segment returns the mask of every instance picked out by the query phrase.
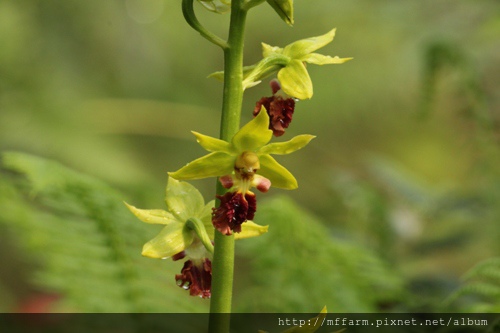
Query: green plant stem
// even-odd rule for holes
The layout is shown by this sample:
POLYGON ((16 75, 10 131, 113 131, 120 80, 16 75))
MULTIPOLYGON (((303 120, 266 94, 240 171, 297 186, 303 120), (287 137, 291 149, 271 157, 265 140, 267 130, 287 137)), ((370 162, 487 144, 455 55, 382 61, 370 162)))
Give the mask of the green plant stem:
MULTIPOLYGON (((247 12, 242 8, 243 0, 233 0, 231 6, 231 14, 228 41, 228 47, 224 49, 224 83, 222 113, 221 118, 220 138, 229 142, 239 129, 243 92, 242 84, 243 72, 243 52, 245 21, 247 12)), ((212 265, 212 291, 210 311, 209 333, 229 333, 229 315, 219 315, 223 313, 231 313, 234 266, 234 236, 226 236, 216 231, 215 238, 215 250, 212 265)), ((217 194, 222 195, 226 190, 218 183, 217 188, 217 194)))
POLYGON ((214 44, 219 46, 223 49, 227 48, 227 43, 223 40, 203 27, 196 17, 193 6, 193 0, 183 0, 182 4, 182 8, 183 14, 185 19, 191 27, 200 33, 206 39, 214 44))

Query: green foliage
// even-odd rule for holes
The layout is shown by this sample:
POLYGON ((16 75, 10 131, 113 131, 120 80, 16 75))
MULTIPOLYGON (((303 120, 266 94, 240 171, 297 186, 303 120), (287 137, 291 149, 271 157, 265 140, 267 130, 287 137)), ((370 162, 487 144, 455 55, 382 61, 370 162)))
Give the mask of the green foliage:
POLYGON ((446 41, 437 42, 431 43, 425 48, 422 93, 422 114, 427 115, 435 106, 440 81, 447 77, 451 84, 451 92, 455 100, 456 108, 462 115, 470 119, 483 129, 492 129, 494 124, 487 108, 485 97, 486 97, 480 82, 480 77, 475 67, 465 51, 459 46, 452 42, 446 41))
MULTIPOLYGON (((0 196, 0 206, 3 212, 0 227, 12 233, 24 255, 37 264, 32 282, 42 290, 54 292, 63 296, 60 308, 84 312, 203 311, 204 307, 200 300, 188 297, 173 281, 173 276, 180 267, 169 261, 164 265, 161 261, 142 258, 139 253, 143 243, 151 237, 151 230, 135 220, 121 203, 123 196, 102 182, 69 169, 55 162, 30 155, 10 152, 2 155, 3 169, 0 196)), ((237 271, 238 276, 247 276, 246 287, 237 302, 239 311, 312 311, 325 304, 335 311, 375 311, 380 303, 391 302, 400 298, 402 281, 386 264, 363 248, 331 236, 319 221, 285 198, 276 198, 259 206, 259 220, 269 222, 273 233, 243 243, 244 256, 252 257, 249 263, 251 273, 237 271), (253 298, 256 290, 265 290, 258 299, 253 298)))
MULTIPOLYGON (((304 131, 317 133, 317 141, 300 159, 284 160, 299 180, 300 190, 288 194, 327 224, 333 234, 382 255, 401 271, 408 286, 415 288, 410 301, 420 303, 423 295, 432 295, 424 310, 434 309, 458 284, 457 278, 481 259, 499 255, 500 247, 500 162, 498 144, 499 77, 498 38, 500 34, 499 5, 498 0, 472 1, 460 0, 384 1, 319 0, 313 7, 308 1, 295 1, 297 36, 311 36, 334 25, 343 32, 325 53, 342 51, 358 60, 329 72, 314 66, 307 67, 314 79, 315 99, 298 103, 290 135, 304 131), (332 188, 332 167, 346 171, 352 178, 332 188), (425 121, 414 121, 422 99, 421 92, 428 103, 425 121), (391 163, 365 166, 365 157, 374 154, 391 163), (402 228, 395 228, 395 222, 406 222, 402 228), (472 120, 490 118, 492 123, 472 120)), ((214 135, 218 122, 221 86, 199 78, 222 67, 219 48, 209 46, 193 54, 191 43, 204 43, 183 21, 180 1, 161 2, 164 9, 154 11, 156 21, 147 24, 137 19, 138 10, 154 7, 149 1, 27 1, 0 1, 0 150, 20 150, 54 158, 136 195, 133 201, 145 207, 160 207, 167 170, 174 170, 181 162, 200 156, 187 129, 214 135)), ((31 295, 33 291, 12 282, 21 275, 31 277, 29 268, 35 266, 37 287, 43 291, 49 284, 37 277, 47 269, 52 254, 65 253, 45 244, 65 241, 45 229, 50 227, 74 243, 58 248, 84 247, 72 261, 96 255, 73 231, 96 226, 77 200, 64 200, 68 207, 46 208, 49 198, 44 191, 30 195, 31 186, 19 175, 0 173, 0 262, 4 265, 0 277, 0 311, 10 311, 21 295, 31 295)), ((145 228, 121 207, 121 201, 133 199, 118 193, 116 222, 127 239, 133 223, 139 240, 127 243, 135 270, 152 282, 144 283, 158 302, 144 309, 183 311, 189 307, 198 309, 199 300, 187 297, 173 282, 173 275, 180 271, 181 264, 138 257, 142 245, 159 231, 145 228)), ((286 24, 267 25, 278 17, 266 3, 249 16, 245 51, 248 61, 261 59, 260 41, 264 40, 274 45, 292 42, 286 24)), ((271 93, 265 85, 248 90, 243 121, 250 119, 255 101, 271 93)), ((220 35, 228 23, 220 16, 200 12, 200 20, 220 35)), ((235 292, 245 292, 249 272, 238 261, 235 292)), ((73 270, 66 281, 90 283, 91 273, 73 270)), ((213 182, 195 181, 204 194, 213 193, 213 182)), ((88 231, 81 237, 88 243, 102 233, 88 231)), ((261 247, 257 253, 245 255, 255 262, 266 249, 261 247)), ((276 237, 281 232, 271 225, 267 238, 276 237)), ((324 303, 311 305, 307 311, 316 311, 324 303)), ((266 205, 259 203, 258 219, 266 205)), ((73 309, 84 309, 73 300, 73 309)), ((459 305, 471 296, 458 298, 459 305)), ((313 284, 322 283, 322 274, 313 284)), ((335 285, 326 294, 335 294, 335 285)))
POLYGON ((245 286, 243 294, 237 301, 239 311, 286 312, 313 312, 319 307, 326 305, 331 312, 364 312, 377 311, 382 304, 391 303, 400 299, 402 294, 402 281, 398 274, 384 262, 365 248, 336 237, 316 218, 298 207, 296 203, 285 197, 278 197, 259 205, 257 219, 262 223, 269 223, 269 233, 244 244, 245 256, 248 261, 244 269, 248 280, 240 283, 245 286))
POLYGON ((451 294, 445 303, 455 305, 460 311, 475 312, 500 312, 500 258, 491 258, 476 265, 463 276, 463 283, 456 291, 451 294))
POLYGON ((204 311, 206 302, 187 297, 174 281, 175 270, 180 270, 179 264, 143 258, 139 254, 143 243, 151 237, 150 232, 130 214, 122 203, 123 196, 102 182, 69 169, 55 162, 26 154, 9 152, 2 155, 4 171, 0 180, 0 205, 2 212, 0 227, 13 234, 19 246, 36 266, 36 271, 32 282, 42 290, 54 292, 62 296, 62 309, 80 312, 175 312, 204 311))

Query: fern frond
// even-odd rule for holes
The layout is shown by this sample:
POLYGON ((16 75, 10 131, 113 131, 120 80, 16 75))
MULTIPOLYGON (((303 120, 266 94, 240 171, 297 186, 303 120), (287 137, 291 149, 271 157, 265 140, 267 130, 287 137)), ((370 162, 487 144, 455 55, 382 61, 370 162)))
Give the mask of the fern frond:
POLYGON ((332 236, 329 232, 317 219, 298 207, 296 203, 287 198, 278 197, 259 205, 258 222, 269 225, 269 233, 250 242, 241 242, 245 251, 245 255, 249 260, 246 273, 249 280, 244 285, 251 285, 236 302, 238 311, 247 311, 251 309, 264 312, 311 312, 321 304, 325 304, 336 312, 366 312, 375 311, 380 303, 391 302, 401 297, 402 279, 380 259, 363 248, 332 236))
POLYGON ((131 216, 122 203, 124 197, 104 183, 86 175, 71 170, 55 162, 26 154, 10 152, 2 155, 3 169, 11 172, 8 177, 0 177, 0 187, 7 189, 0 192, 0 207, 3 213, 0 224, 12 231, 17 241, 31 258, 39 264, 33 278, 33 283, 46 290, 50 290, 63 296, 65 308, 72 311, 83 312, 192 312, 206 311, 208 304, 189 297, 175 285, 174 274, 181 268, 180 263, 164 262, 140 257, 141 246, 151 237, 151 231, 131 216), (13 177, 12 172, 19 174, 13 177))
POLYGON ((496 282, 500 285, 500 258, 491 258, 481 262, 469 270, 462 278, 463 281, 465 281, 477 278, 483 278, 490 279, 496 282))
POLYGON ((500 307, 500 258, 492 258, 479 263, 466 273, 463 278, 463 284, 449 296, 445 303, 448 305, 458 302, 467 303, 461 306, 467 310, 480 308, 482 312, 496 312, 500 307))

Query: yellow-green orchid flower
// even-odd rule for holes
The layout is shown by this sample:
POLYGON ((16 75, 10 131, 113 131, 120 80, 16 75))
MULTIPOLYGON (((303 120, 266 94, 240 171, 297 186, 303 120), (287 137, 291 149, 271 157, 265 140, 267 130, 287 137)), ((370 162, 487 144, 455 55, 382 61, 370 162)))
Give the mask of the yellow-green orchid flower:
MULTIPOLYGON (((190 294, 205 297, 210 297, 211 261, 213 250, 214 228, 211 221, 212 212, 214 207, 214 200, 205 205, 203 197, 195 187, 185 182, 170 178, 166 188, 166 203, 168 211, 159 209, 147 210, 140 209, 125 203, 131 212, 142 221, 146 223, 165 225, 158 235, 143 246, 142 256, 165 259, 171 257, 175 260, 187 258, 181 274, 176 276, 176 280, 180 286, 190 290, 190 294)), ((266 232, 268 227, 258 225, 249 221, 243 227, 241 232, 235 238, 240 239, 258 236, 266 232)))
MULTIPOLYGON (((263 58, 259 63, 244 68, 243 88, 246 89, 254 86, 260 83, 262 79, 274 73, 278 72, 278 80, 280 81, 282 90, 289 96, 302 100, 311 98, 313 94, 313 87, 311 79, 306 68, 306 63, 318 65, 333 64, 341 64, 353 58, 341 58, 337 56, 332 57, 313 52, 328 44, 332 41, 335 35, 336 29, 333 29, 324 35, 300 40, 292 43, 283 48, 273 46, 263 43, 263 58)), ((208 76, 223 80, 223 72, 217 72, 208 76)))
POLYGON ((256 173, 268 179, 272 186, 285 189, 294 189, 298 187, 295 177, 272 157, 271 154, 281 155, 289 154, 306 146, 315 136, 309 135, 299 135, 286 142, 270 143, 273 131, 269 129, 269 116, 264 110, 239 130, 229 142, 194 132, 199 144, 210 153, 189 163, 177 171, 168 174, 172 177, 180 180, 197 179, 229 175, 235 172, 256 173), (253 160, 252 165, 246 166, 242 165, 243 160, 253 160))
POLYGON ((259 114, 236 133, 230 142, 218 139, 195 132, 192 133, 197 137, 198 143, 210 153, 189 163, 177 171, 168 174, 172 177, 180 180, 218 177, 223 186, 231 190, 222 196, 216 196, 221 202, 212 215, 212 222, 216 229, 226 235, 242 232, 242 223, 253 219, 256 208, 256 195, 249 190, 255 186, 260 192, 265 192, 272 186, 287 189, 294 189, 298 186, 295 177, 272 157, 271 154, 289 154, 307 145, 315 137, 311 135, 299 135, 286 142, 274 143, 269 143, 273 132, 269 128, 269 116, 263 107, 259 114))
MULTIPOLYGON (((300 40, 290 44, 283 48, 275 47, 263 43, 263 55, 264 59, 281 59, 285 60, 278 72, 278 80, 280 81, 282 89, 288 95, 302 100, 311 98, 313 94, 313 87, 312 82, 306 68, 305 63, 320 65, 331 64, 341 64, 353 58, 341 58, 337 56, 333 57, 316 53, 312 53, 328 44, 333 40, 337 29, 333 29, 326 34, 319 36, 300 40)), ((246 84, 253 84, 250 81, 246 84)))

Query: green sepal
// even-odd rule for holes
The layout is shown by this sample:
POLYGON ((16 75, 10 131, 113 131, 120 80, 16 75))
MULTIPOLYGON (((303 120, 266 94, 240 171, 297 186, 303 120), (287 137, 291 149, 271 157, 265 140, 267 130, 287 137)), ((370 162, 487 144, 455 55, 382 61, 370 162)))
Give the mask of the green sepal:
POLYGON ((289 154, 298 150, 306 146, 316 136, 310 135, 303 134, 305 135, 300 135, 296 136, 290 140, 285 142, 271 143, 265 146, 259 150, 259 153, 264 154, 273 154, 282 155, 289 154))
POLYGON ((232 143, 236 150, 240 152, 249 151, 256 151, 262 147, 271 140, 272 136, 272 130, 269 129, 269 117, 266 111, 261 109, 261 112, 249 122, 240 129, 235 135, 232 140, 232 143))
POLYGON ((352 58, 341 58, 337 56, 332 57, 316 53, 312 53, 307 55, 303 56, 301 60, 306 62, 309 63, 317 65, 336 64, 342 64, 348 61, 354 59, 352 58))
POLYGON ((179 180, 198 179, 221 176, 233 172, 235 157, 222 152, 213 152, 189 163, 180 169, 174 172, 169 172, 169 175, 174 178, 179 180))
POLYGON ((259 156, 260 166, 259 174, 267 178, 271 181, 271 186, 289 190, 296 189, 298 186, 297 180, 295 178, 287 169, 277 162, 274 158, 269 155, 263 155, 259 156))
POLYGON ((304 39, 294 42, 286 46, 283 51, 283 54, 292 58, 297 59, 304 60, 301 58, 323 47, 332 41, 335 35, 336 30, 335 28, 323 35, 304 39))
POLYGON ((257 224, 252 221, 248 220, 241 225, 241 232, 239 233, 235 233, 235 239, 244 239, 248 238, 257 237, 268 232, 268 226, 262 226, 257 224))
POLYGON ((124 203, 128 209, 138 218, 143 222, 153 224, 158 224, 167 225, 171 223, 178 223, 176 217, 172 214, 164 210, 159 209, 155 209, 149 210, 139 209, 125 202, 124 203))
POLYGON ((258 63, 248 72, 244 74, 244 78, 242 84, 244 89, 252 87, 260 83, 262 79, 278 71, 289 63, 290 58, 277 53, 273 53, 263 59, 258 63))
POLYGON ((198 216, 203 209, 205 205, 203 197, 199 191, 195 187, 188 183, 179 181, 170 177, 167 184, 165 201, 168 209, 179 221, 185 221, 191 217, 198 216))
POLYGON ((206 204, 203 209, 199 214, 198 216, 205 224, 206 225, 208 221, 210 225, 211 223, 211 221, 212 211, 215 205, 215 200, 212 200, 206 204))
POLYGON ((210 11, 218 13, 225 13, 229 11, 230 11, 230 1, 220 0, 198 0, 204 7, 210 11))
POLYGON ((282 90, 288 95, 302 100, 311 98, 313 94, 313 87, 311 79, 307 71, 303 62, 299 60, 295 60, 290 61, 288 65, 280 70, 278 73, 278 79, 281 85, 282 90))
POLYGON ((263 58, 266 58, 274 54, 281 54, 283 53, 283 49, 279 47, 270 45, 265 43, 261 43, 262 47, 262 52, 263 58))
POLYGON ((229 142, 209 136, 193 131, 192 132, 196 137, 197 141, 202 147, 208 151, 212 152, 217 151, 224 152, 228 154, 230 154, 232 150, 231 149, 231 145, 229 142))
POLYGON ((207 78, 213 78, 219 81, 223 82, 224 80, 224 71, 218 71, 213 73, 212 73, 207 76, 207 78))
POLYGON ((210 238, 210 239, 214 239, 214 234, 215 230, 213 225, 212 222, 212 215, 213 209, 215 206, 215 200, 212 200, 208 203, 207 203, 202 211, 199 216, 203 223, 208 234, 210 238))
POLYGON ((195 232, 195 233, 198 237, 208 252, 212 253, 213 255, 214 249, 214 248, 209 235, 207 232, 204 224, 200 219, 192 217, 187 220, 186 224, 186 228, 187 228, 195 232))
POLYGON ((146 257, 155 258, 167 258, 183 251, 192 243, 194 237, 192 232, 183 227, 186 225, 182 223, 172 223, 164 228, 158 235, 143 246, 142 255, 146 257))
MULTIPOLYGON (((222 82, 224 81, 224 71, 218 71, 208 75, 207 79, 208 78, 214 78, 222 82)), ((245 66, 243 68, 243 78, 247 77, 257 65, 258 64, 253 64, 255 65, 245 66)))
POLYGON ((292 26, 294 22, 293 11, 293 0, 266 0, 268 3, 275 11, 281 18, 284 21, 289 25, 292 26))

